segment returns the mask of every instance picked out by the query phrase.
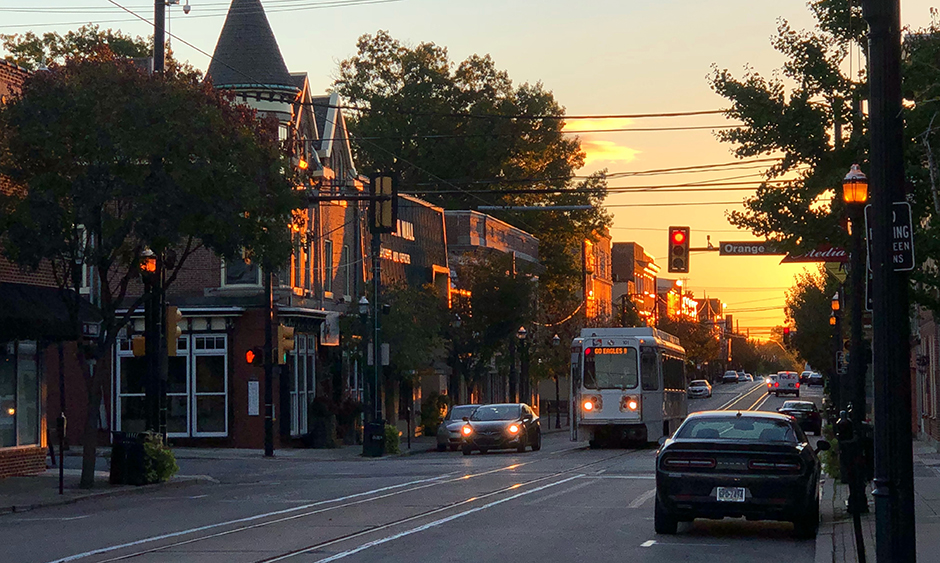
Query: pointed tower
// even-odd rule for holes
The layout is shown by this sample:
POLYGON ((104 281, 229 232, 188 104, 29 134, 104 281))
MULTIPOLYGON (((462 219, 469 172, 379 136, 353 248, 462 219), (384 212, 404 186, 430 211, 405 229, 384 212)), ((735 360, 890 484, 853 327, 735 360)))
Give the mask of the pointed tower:
POLYGON ((215 87, 234 90, 238 98, 263 113, 274 113, 281 122, 290 122, 292 114, 291 104, 299 93, 289 73, 262 6, 260 0, 232 0, 229 10, 208 69, 208 75, 215 87))

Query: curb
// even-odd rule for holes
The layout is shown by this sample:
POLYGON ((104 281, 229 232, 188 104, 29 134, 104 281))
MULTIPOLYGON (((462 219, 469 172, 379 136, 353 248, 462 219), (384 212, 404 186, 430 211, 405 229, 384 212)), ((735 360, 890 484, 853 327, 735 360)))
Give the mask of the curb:
POLYGON ((145 493, 165 489, 173 489, 191 485, 200 482, 209 482, 218 483, 217 480, 207 475, 178 476, 166 482, 137 486, 128 486, 122 489, 106 490, 65 498, 57 498, 53 500, 44 501, 32 504, 20 505, 0 506, 0 515, 25 512, 41 508, 73 504, 82 501, 109 498, 119 496, 145 493))
POLYGON ((820 501, 820 526, 816 538, 814 563, 834 563, 834 501, 835 479, 824 475, 825 481, 822 488, 822 497, 820 501))

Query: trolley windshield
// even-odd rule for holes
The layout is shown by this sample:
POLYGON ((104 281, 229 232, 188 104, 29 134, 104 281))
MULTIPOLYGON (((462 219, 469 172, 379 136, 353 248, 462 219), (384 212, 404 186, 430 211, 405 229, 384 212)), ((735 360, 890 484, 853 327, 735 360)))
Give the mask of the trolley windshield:
POLYGON ((583 387, 591 389, 631 389, 638 386, 638 372, 637 349, 627 347, 620 347, 618 348, 589 348, 585 350, 584 359, 584 366, 583 387))

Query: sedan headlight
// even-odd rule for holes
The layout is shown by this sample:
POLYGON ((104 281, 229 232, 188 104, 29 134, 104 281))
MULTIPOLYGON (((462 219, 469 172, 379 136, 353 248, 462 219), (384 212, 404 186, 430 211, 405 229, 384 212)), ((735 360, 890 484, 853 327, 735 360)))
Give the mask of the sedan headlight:
POLYGON ((471 426, 467 425, 462 427, 461 432, 463 436, 468 436, 472 434, 473 430, 471 426))
POLYGON ((511 424, 508 428, 508 431, 512 434, 516 434, 518 433, 520 429, 519 425, 515 424, 511 424))
POLYGON ((583 398, 582 407, 585 412, 589 412, 597 410, 602 410, 603 404, 602 397, 598 395, 587 395, 583 398))

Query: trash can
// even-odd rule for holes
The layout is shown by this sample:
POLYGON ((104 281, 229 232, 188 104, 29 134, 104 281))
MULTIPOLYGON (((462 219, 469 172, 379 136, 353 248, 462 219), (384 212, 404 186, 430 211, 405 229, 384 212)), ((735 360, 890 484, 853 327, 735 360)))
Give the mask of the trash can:
POLYGON ((364 455, 368 457, 381 457, 385 452, 385 426, 384 419, 366 423, 364 431, 364 455))
POLYGON ((109 482, 115 484, 142 485, 147 484, 145 466, 145 454, 144 447, 145 435, 141 433, 116 432, 112 433, 112 446, 109 482))

